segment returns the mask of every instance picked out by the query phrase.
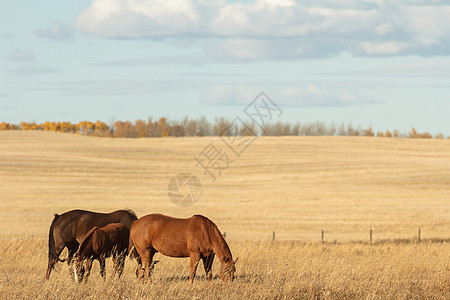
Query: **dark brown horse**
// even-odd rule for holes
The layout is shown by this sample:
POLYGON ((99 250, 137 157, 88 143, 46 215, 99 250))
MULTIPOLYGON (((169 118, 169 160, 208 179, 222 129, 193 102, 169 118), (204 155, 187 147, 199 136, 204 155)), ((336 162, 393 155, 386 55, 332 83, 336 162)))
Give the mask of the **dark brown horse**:
POLYGON ((153 257, 156 252, 172 257, 190 257, 190 282, 193 282, 198 264, 201 258, 209 281, 212 277, 211 269, 214 256, 216 254, 221 263, 220 277, 226 282, 233 281, 235 270, 235 261, 233 261, 231 252, 226 242, 216 225, 210 220, 204 216, 198 215, 185 219, 175 218, 159 214, 149 214, 132 223, 130 234, 129 250, 134 246, 143 261, 139 268, 139 280, 142 281, 144 277, 150 284, 151 280, 150 277, 153 267, 153 257))
POLYGON ((74 261, 74 269, 75 281, 82 282, 84 277, 85 283, 88 279, 93 261, 98 260, 100 264, 100 275, 105 278, 105 258, 112 257, 114 264, 114 271, 113 278, 117 271, 119 279, 122 274, 127 253, 128 255, 129 237, 129 229, 124 225, 120 223, 111 223, 101 228, 95 227, 88 232, 80 245, 78 250, 73 259, 74 261))
POLYGON ((49 234, 48 268, 46 274, 46 279, 48 279, 53 268, 58 261, 65 261, 58 258, 66 246, 69 252, 67 260, 70 267, 72 259, 86 233, 94 227, 103 227, 108 224, 113 223, 122 223, 129 229, 133 221, 138 219, 132 210, 120 210, 109 213, 99 213, 81 210, 72 210, 61 215, 55 214, 55 216, 50 227, 49 234))

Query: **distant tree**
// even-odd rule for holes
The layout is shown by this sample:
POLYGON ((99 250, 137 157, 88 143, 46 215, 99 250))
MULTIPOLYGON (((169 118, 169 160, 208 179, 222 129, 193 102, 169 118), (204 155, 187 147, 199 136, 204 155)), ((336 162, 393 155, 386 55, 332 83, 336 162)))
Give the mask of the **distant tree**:
POLYGON ((109 127, 104 122, 97 120, 95 124, 94 123, 93 133, 94 135, 99 136, 105 136, 108 131, 109 131, 109 127))
POLYGON ((369 127, 369 128, 362 131, 362 135, 364 136, 373 137, 375 135, 372 129, 372 127, 369 127))
POLYGON ((360 134, 360 129, 358 128, 354 128, 352 124, 353 123, 348 123, 347 128, 347 135, 350 136, 359 136, 360 134))
POLYGON ((414 138, 431 139, 432 137, 432 135, 430 133, 426 132, 422 133, 418 133, 415 129, 416 128, 412 128, 410 132, 409 131, 409 136, 410 138, 414 138))
POLYGON ((160 134, 161 137, 165 137, 169 136, 169 129, 167 125, 166 118, 162 117, 159 119, 158 126, 160 134))
POLYGON ((197 120, 193 120, 188 118, 189 117, 185 117, 182 122, 182 127, 183 125, 184 129, 185 136, 196 136, 197 134, 197 126, 198 128, 197 120))
POLYGON ((8 123, 3 122, 1 123, 0 124, 0 130, 11 130, 12 128, 12 126, 8 123))
POLYGON ((336 124, 333 122, 327 127, 327 131, 326 135, 330 136, 334 136, 336 134, 337 130, 336 124))
POLYGON ((239 133, 237 133, 241 136, 253 136, 258 135, 258 129, 256 124, 252 122, 248 123, 247 123, 239 128, 239 133))
POLYGON ((76 132, 82 135, 92 135, 94 132, 94 123, 93 123, 89 121, 80 121, 76 126, 76 132))
POLYGON ((301 126, 299 122, 296 123, 292 126, 290 135, 294 136, 298 136, 300 133, 300 128, 301 126))
POLYGON ((215 123, 213 127, 213 135, 216 136, 220 136, 231 124, 232 123, 228 120, 222 117, 215 119, 215 123))
POLYGON ((393 137, 399 137, 399 131, 396 129, 394 129, 393 133, 393 137))
POLYGON ((170 126, 170 136, 177 137, 183 137, 185 135, 184 131, 185 133, 184 127, 180 124, 176 123, 170 126))
POLYGON ((386 137, 392 137, 392 135, 390 131, 388 130, 387 129, 384 135, 386 137))
POLYGON ((267 123, 264 124, 261 129, 261 135, 264 136, 277 136, 278 132, 280 126, 277 126, 277 124, 267 122, 267 123))
POLYGON ((419 133, 419 138, 426 139, 431 139, 433 137, 429 132, 425 132, 420 134, 419 133))
POLYGON ((338 129, 337 134, 340 136, 345 136, 349 133, 347 131, 344 123, 341 123, 338 129))
POLYGON ((209 136, 213 135, 212 131, 212 127, 210 123, 206 118, 207 117, 202 116, 201 118, 197 120, 197 136, 209 136))
POLYGON ((124 121, 126 122, 121 121, 117 121, 114 125, 114 136, 117 137, 125 137, 134 138, 137 136, 134 127, 130 121, 124 121))
POLYGON ((136 134, 137 137, 140 138, 148 137, 149 136, 147 131, 148 127, 146 122, 143 120, 136 120, 134 125, 136 134))
POLYGON ((409 138, 418 138, 418 134, 414 127, 413 127, 409 133, 409 138))

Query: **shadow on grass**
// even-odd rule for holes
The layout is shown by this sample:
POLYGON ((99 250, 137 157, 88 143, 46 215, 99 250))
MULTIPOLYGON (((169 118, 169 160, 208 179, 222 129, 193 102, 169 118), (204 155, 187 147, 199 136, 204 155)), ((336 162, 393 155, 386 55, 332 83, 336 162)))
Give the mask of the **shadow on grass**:
MULTIPOLYGON (((263 275, 251 274, 236 274, 235 277, 234 281, 240 282, 247 283, 263 282, 265 277, 263 275)), ((158 278, 158 282, 159 281, 163 283, 186 282, 189 282, 189 276, 187 275, 175 275, 171 276, 162 278, 158 278)), ((195 277, 194 282, 194 283, 198 281, 202 282, 206 282, 208 281, 206 277, 206 275, 200 275, 195 277)), ((222 280, 220 276, 215 274, 212 278, 211 282, 215 282, 217 281, 222 282, 222 280)))

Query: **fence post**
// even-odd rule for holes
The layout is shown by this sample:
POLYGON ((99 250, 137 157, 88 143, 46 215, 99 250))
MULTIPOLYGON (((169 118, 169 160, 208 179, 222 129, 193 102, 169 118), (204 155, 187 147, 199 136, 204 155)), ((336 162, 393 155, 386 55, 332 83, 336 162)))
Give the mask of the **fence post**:
POLYGON ((372 236, 373 232, 371 228, 370 230, 370 243, 372 243, 372 236))
POLYGON ((273 233, 272 241, 275 241, 275 230, 273 233))
POLYGON ((324 230, 321 231, 321 235, 322 245, 324 242, 324 230))
POLYGON ((418 232, 418 241, 421 242, 421 230, 419 227, 418 232))

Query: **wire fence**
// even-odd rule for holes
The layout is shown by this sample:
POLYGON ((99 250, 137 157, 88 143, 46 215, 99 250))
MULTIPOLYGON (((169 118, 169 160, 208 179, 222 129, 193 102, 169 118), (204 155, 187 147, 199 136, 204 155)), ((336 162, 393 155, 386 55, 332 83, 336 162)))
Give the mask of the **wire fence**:
MULTIPOLYGON (((317 233, 317 238, 313 238, 311 241, 311 236, 309 233, 308 238, 304 239, 300 238, 294 240, 297 241, 309 241, 325 243, 350 242, 377 243, 395 242, 396 243, 419 243, 423 242, 444 243, 450 243, 450 238, 444 238, 428 237, 424 239, 422 235, 422 229, 418 228, 415 234, 408 238, 383 238, 381 234, 378 238, 376 233, 373 229, 369 229, 367 233, 367 238, 349 239, 348 238, 340 240, 336 239, 336 234, 332 234, 324 230, 317 233)), ((271 242, 280 241, 295 241, 291 239, 280 238, 276 231, 272 231, 271 242)), ((268 232, 264 240, 269 241, 270 235, 268 232)), ((223 232, 223 237, 227 240, 227 232, 223 232)))

